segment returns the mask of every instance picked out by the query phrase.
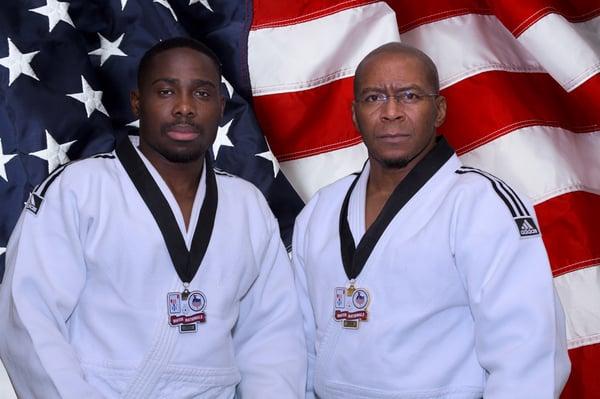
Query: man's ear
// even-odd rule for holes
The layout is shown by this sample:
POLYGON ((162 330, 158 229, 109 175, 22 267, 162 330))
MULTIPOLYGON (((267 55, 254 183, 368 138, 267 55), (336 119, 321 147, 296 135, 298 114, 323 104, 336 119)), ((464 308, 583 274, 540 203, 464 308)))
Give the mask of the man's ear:
POLYGON ((225 105, 226 105, 226 101, 225 97, 221 95, 220 98, 220 120, 222 121, 224 113, 225 105))
POLYGON ((444 96, 439 95, 435 100, 436 108, 436 113, 435 126, 436 128, 441 126, 444 122, 446 118, 447 104, 446 100, 444 96))
POLYGON ((140 106, 139 101, 140 103, 139 96, 139 92, 138 90, 134 90, 130 92, 130 102, 131 110, 135 117, 139 118, 140 110, 140 106))
POLYGON ((351 109, 352 115, 352 120, 354 125, 357 130, 358 131, 360 132, 356 116, 356 104, 354 100, 352 103, 351 109))

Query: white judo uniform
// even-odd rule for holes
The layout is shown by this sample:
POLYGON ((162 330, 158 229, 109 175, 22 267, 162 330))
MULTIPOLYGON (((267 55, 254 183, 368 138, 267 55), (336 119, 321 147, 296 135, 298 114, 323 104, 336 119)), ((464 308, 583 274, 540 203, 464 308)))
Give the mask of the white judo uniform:
MULTIPOLYGON (((20 218, 8 245, 6 274, 0 288, 0 354, 18 395, 23 398, 234 398, 297 398, 305 395, 306 353, 301 318, 288 256, 280 240, 277 223, 261 193, 250 184, 238 178, 217 173, 218 203, 214 228, 204 259, 188 289, 204 293, 206 322, 199 323, 196 333, 180 333, 178 327, 169 325, 167 294, 183 289, 158 226, 118 158, 112 153, 76 162, 56 171, 38 187, 20 218)), ((175 198, 153 166, 137 151, 170 206, 188 248, 191 242, 205 194, 206 167, 199 183, 188 230, 175 198)))
MULTIPOLYGON (((313 388, 320 398, 471 399, 479 398, 536 399, 558 397, 570 372, 562 309, 554 290, 548 259, 530 205, 523 205, 510 188, 493 176, 464 166, 443 139, 415 169, 436 167, 430 179, 417 182, 415 193, 393 218, 379 239, 354 284, 369 293, 368 318, 355 329, 346 329, 334 318, 336 287, 348 287, 340 249, 340 212, 344 198, 356 176, 346 177, 320 190, 307 205, 296 220, 293 243, 293 260, 300 297, 307 297, 311 300, 302 304, 309 351, 309 397, 313 388)), ((369 168, 368 162, 360 175, 349 199, 347 220, 356 245, 365 234, 365 199, 369 168)))

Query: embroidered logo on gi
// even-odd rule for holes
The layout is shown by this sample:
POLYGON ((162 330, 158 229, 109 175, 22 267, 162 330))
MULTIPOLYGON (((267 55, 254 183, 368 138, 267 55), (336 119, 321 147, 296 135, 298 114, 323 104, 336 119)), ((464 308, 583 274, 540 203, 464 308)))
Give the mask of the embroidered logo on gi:
POLYGON ((33 192, 31 192, 26 203, 25 204, 25 208, 30 211, 34 214, 37 214, 40 208, 43 201, 43 197, 40 196, 33 192))
POLYGON ((519 217, 514 219, 516 223, 519 231, 519 234, 523 237, 538 235, 539 231, 535 224, 535 223, 531 217, 519 217))

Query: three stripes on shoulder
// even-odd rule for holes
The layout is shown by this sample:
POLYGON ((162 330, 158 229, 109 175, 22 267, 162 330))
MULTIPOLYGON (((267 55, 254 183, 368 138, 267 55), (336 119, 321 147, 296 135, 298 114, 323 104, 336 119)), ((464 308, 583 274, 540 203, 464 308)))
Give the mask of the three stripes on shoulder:
POLYGON ((539 230, 526 207, 522 201, 512 188, 503 181, 489 173, 476 168, 464 166, 454 172, 458 174, 475 173, 487 179, 491 184, 495 192, 508 208, 516 224, 519 233, 521 237, 526 237, 539 235, 539 230))

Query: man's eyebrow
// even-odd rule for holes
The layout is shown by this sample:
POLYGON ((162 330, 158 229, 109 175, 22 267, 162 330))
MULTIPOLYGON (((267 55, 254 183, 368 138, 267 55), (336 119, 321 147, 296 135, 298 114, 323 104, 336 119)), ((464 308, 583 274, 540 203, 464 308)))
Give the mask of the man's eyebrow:
POLYGON ((157 83, 162 82, 171 84, 175 84, 179 82, 180 81, 178 79, 170 78, 161 77, 163 78, 158 78, 151 82, 151 85, 153 85, 157 83))
MULTIPOLYGON (((177 84, 181 81, 180 80, 175 78, 168 78, 164 77, 162 78, 158 78, 154 80, 151 84, 152 85, 162 82, 170 84, 177 84)), ((214 82, 207 80, 201 79, 197 79, 192 81, 193 84, 197 86, 209 86, 215 88, 217 87, 214 82)))
MULTIPOLYGON (((392 87, 392 91, 395 92, 401 92, 409 90, 423 90, 419 85, 415 84, 399 87, 392 87)), ((371 93, 386 93, 387 89, 383 87, 366 87, 360 91, 360 94, 371 93)))
POLYGON ((386 91, 384 88, 380 87, 366 87, 362 89, 361 88, 360 94, 371 93, 369 92, 381 93, 385 93, 386 91))

